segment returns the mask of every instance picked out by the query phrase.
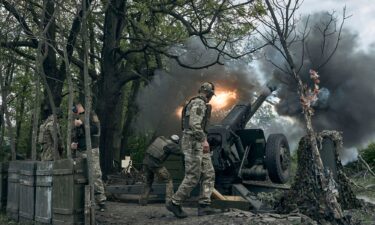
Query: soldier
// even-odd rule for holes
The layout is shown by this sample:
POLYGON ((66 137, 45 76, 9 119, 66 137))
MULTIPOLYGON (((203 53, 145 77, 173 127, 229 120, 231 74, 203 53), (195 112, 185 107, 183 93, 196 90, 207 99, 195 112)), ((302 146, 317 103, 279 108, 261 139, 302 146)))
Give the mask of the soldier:
POLYGON ((156 138, 151 145, 147 148, 145 156, 143 162, 143 168, 145 175, 146 180, 144 188, 144 194, 140 197, 139 202, 142 205, 146 205, 155 175, 159 181, 166 182, 166 203, 170 200, 173 194, 173 181, 168 171, 165 167, 161 165, 171 154, 182 155, 179 143, 179 135, 173 135, 168 139, 163 136, 156 138))
MULTIPOLYGON (((53 136, 54 128, 53 124, 54 122, 54 117, 52 113, 44 122, 40 125, 38 138, 38 142, 41 146, 40 160, 45 161, 51 161, 55 158, 53 156, 54 154, 54 134, 53 136)), ((62 157, 63 152, 64 148, 63 147, 63 143, 60 131, 61 130, 58 122, 57 120, 57 125, 58 129, 56 135, 57 133, 58 154, 59 152, 58 158, 62 157)), ((56 115, 59 120, 62 116, 62 111, 58 108, 56 111, 56 115)))
MULTIPOLYGON (((106 199, 104 187, 102 179, 102 174, 100 166, 99 151, 100 125, 98 117, 95 112, 91 112, 90 117, 90 128, 92 151, 92 164, 93 168, 95 199, 99 206, 100 211, 105 211, 105 203, 106 199)), ((84 124, 85 123, 84 114, 85 110, 81 103, 76 103, 72 110, 75 117, 74 122, 74 126, 73 130, 72 139, 71 149, 75 150, 75 154, 77 158, 87 158, 86 145, 85 129, 84 124)))
POLYGON ((172 196, 172 200, 167 203, 166 208, 173 213, 176 217, 181 218, 187 217, 187 215, 182 209, 181 205, 184 200, 188 198, 193 188, 200 182, 200 194, 198 211, 198 215, 201 216, 221 212, 210 207, 211 199, 210 197, 214 188, 215 174, 211 159, 209 145, 206 138, 206 129, 211 113, 211 105, 208 104, 214 94, 214 84, 205 81, 200 87, 198 96, 192 98, 184 107, 182 113, 182 124, 183 134, 181 142, 181 147, 185 157, 185 176, 176 193, 172 196))

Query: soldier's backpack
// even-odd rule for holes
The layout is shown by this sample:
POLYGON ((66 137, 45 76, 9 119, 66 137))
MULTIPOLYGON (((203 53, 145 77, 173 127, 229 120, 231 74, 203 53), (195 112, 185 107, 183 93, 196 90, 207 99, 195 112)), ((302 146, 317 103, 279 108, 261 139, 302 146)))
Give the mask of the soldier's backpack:
POLYGON ((169 140, 163 136, 159 136, 161 137, 156 138, 153 142, 148 148, 145 152, 157 159, 159 159, 163 156, 164 152, 164 147, 169 144, 169 140))

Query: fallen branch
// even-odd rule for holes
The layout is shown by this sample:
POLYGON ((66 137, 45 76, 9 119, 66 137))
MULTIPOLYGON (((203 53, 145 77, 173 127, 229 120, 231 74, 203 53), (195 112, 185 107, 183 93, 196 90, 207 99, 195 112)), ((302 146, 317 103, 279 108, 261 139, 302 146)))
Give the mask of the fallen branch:
POLYGON ((358 153, 358 157, 360 160, 366 167, 369 173, 370 172, 375 178, 375 173, 373 172, 371 168, 368 164, 362 157, 360 154, 361 153, 358 153))

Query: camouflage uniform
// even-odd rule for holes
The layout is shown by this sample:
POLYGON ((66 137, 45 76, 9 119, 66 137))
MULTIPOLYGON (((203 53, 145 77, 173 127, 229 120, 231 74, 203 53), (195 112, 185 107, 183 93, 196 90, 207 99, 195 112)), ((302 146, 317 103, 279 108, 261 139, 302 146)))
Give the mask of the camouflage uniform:
POLYGON ((161 165, 169 156, 170 154, 181 155, 181 150, 179 145, 171 140, 164 137, 165 136, 161 136, 156 138, 154 142, 149 146, 146 152, 143 162, 143 168, 145 175, 146 180, 144 188, 144 194, 140 197, 140 202, 142 205, 146 204, 149 196, 154 179, 155 175, 159 181, 166 182, 166 202, 170 200, 173 194, 173 181, 168 171, 165 167, 161 165))
MULTIPOLYGON (((97 203, 104 203, 106 200, 105 191, 102 179, 102 174, 100 166, 100 157, 99 159, 100 154, 99 149, 100 127, 100 123, 98 117, 93 111, 90 116, 90 127, 92 151, 92 163, 93 169, 95 198, 97 203)), ((76 158, 87 158, 86 145, 85 131, 84 124, 84 114, 80 114, 76 119, 80 119, 83 123, 81 126, 73 128, 72 141, 79 143, 76 151, 76 158)))
POLYGON ((181 147, 185 157, 185 176, 176 193, 172 197, 173 204, 177 205, 181 205, 183 201, 189 197, 193 188, 200 182, 200 195, 199 204, 208 205, 212 202, 210 197, 214 188, 215 174, 211 159, 210 153, 203 153, 203 142, 206 138, 205 128, 210 117, 211 111, 211 106, 207 104, 207 100, 204 96, 200 95, 191 99, 184 108, 182 117, 183 134, 181 142, 181 147))
MULTIPOLYGON (((51 161, 55 158, 53 157, 54 153, 54 148, 53 129, 54 131, 53 123, 54 119, 52 114, 40 125, 38 139, 39 144, 41 144, 41 148, 40 159, 43 161, 51 161)), ((57 132, 58 142, 58 147, 59 157, 61 157, 63 152, 63 142, 59 131, 57 132)), ((56 126, 60 129, 58 122, 56 126)))

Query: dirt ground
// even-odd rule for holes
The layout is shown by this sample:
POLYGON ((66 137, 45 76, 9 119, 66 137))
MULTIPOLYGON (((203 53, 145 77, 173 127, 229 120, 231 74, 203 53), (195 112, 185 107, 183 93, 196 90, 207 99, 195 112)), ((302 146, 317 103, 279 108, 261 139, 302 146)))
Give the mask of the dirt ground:
POLYGON ((184 209, 187 213, 188 217, 184 219, 178 219, 164 207, 164 204, 159 203, 149 204, 146 206, 139 206, 138 204, 134 203, 108 202, 108 206, 106 212, 102 213, 98 212, 97 217, 97 223, 103 225, 117 224, 126 225, 144 225, 149 224, 155 225, 159 224, 172 225, 191 225, 195 224, 214 225, 235 225, 246 224, 248 225, 257 224, 282 225, 315 224, 312 220, 305 216, 300 214, 295 214, 283 215, 266 213, 262 214, 256 214, 249 212, 234 209, 228 212, 214 215, 197 217, 197 208, 188 207, 184 207, 184 209))
MULTIPOLYGON (((318 223, 303 215, 298 213, 284 215, 268 213, 259 213, 257 214, 247 211, 232 209, 228 212, 214 215, 198 217, 197 214, 197 208, 189 207, 184 207, 184 209, 187 213, 188 217, 184 219, 179 219, 175 217, 166 209, 162 203, 153 203, 146 206, 141 206, 136 203, 112 202, 108 202, 106 212, 97 212, 97 224, 102 225, 160 225, 243 225, 241 224, 251 225, 313 225, 318 223)), ((352 224, 375 225, 375 204, 367 204, 362 208, 344 212, 352 218, 352 224)))

